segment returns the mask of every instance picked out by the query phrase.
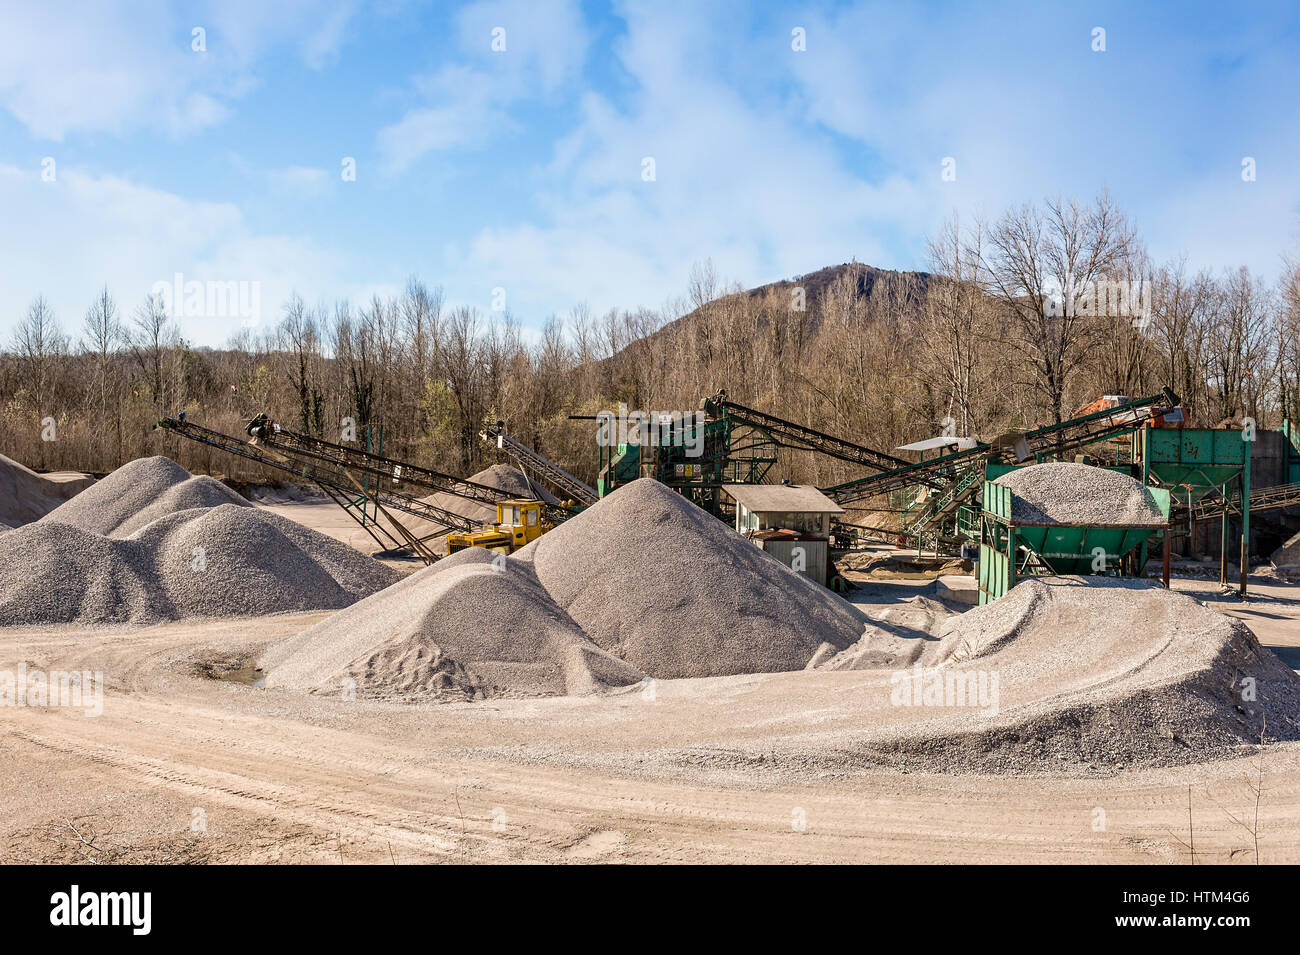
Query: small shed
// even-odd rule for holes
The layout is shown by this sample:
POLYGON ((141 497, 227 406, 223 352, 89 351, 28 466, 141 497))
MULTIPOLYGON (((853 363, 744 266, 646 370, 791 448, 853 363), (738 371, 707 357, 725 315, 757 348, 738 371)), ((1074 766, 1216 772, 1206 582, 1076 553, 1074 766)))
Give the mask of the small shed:
POLYGON ((726 484, 721 490, 736 503, 735 529, 757 545, 793 569, 823 586, 828 584, 830 523, 832 516, 844 513, 843 509, 815 487, 794 485, 726 484))

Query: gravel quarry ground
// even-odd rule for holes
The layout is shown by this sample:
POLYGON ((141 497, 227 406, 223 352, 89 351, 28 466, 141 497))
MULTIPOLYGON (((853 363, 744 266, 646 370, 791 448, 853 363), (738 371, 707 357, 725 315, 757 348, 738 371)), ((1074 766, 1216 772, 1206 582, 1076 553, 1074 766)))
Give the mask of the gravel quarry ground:
MULTIPOLYGON (((100 717, 71 708, 6 708, 0 760, 0 857, 3 861, 408 863, 430 861, 609 862, 1187 862, 1188 795, 1198 863, 1254 863, 1253 837, 1235 821, 1253 813, 1255 781, 1265 780, 1259 818, 1259 862, 1300 863, 1300 744, 1286 741, 1168 766, 1126 760, 1100 765, 1030 753, 1032 765, 939 765, 948 756, 930 753, 928 765, 908 764, 846 743, 928 722, 888 702, 888 673, 847 668, 655 679, 608 694, 414 703, 278 689, 264 668, 332 614, 313 612, 140 626, 0 627, 0 669, 101 670, 107 684, 100 717), (1094 828, 1097 807, 1106 812, 1105 829, 1094 828), (191 828, 201 809, 207 830, 191 828)), ((1195 631, 1210 640, 1234 620, 1246 621, 1265 648, 1292 667, 1300 666, 1300 585, 1259 578, 1246 605, 1227 598, 1208 580, 1177 580, 1176 588, 1201 600, 1195 631)), ((1047 630, 986 624, 967 628, 982 652, 962 658, 964 666, 1003 654, 1001 691, 1003 716, 1056 691, 1079 695, 1058 673, 1016 678, 1047 630)), ((852 595, 860 613, 904 631, 928 631, 948 608, 926 580, 867 581, 852 595)), ((1129 678, 1121 659, 1098 676, 1102 691, 1129 678)), ((1122 619, 1097 630, 1124 652, 1122 619)), ((1179 654, 1166 674, 1196 670, 1179 654)))
MULTIPOLYGON (((820 731, 852 731, 861 719, 862 674, 816 671, 665 681, 617 697, 563 697, 412 706, 291 694, 201 675, 240 664, 325 618, 319 613, 142 628, 0 630, 0 665, 103 669, 108 685, 101 717, 88 718, 75 709, 6 711, 0 807, 2 861, 145 861, 370 863, 461 862, 1002 862, 1185 863, 1190 789, 1197 863, 1249 864, 1255 861, 1251 835, 1233 821, 1252 812, 1259 760, 1254 756, 1174 767, 1127 768, 1109 776, 936 774, 877 767, 841 772, 720 757, 820 731), (68 825, 96 835, 94 851, 83 845, 68 825), (195 809, 203 810, 206 832, 192 831, 195 809), (1098 806, 1106 811, 1106 829, 1093 828, 1098 806)), ((1282 742, 1266 750, 1259 826, 1260 862, 1300 863, 1300 746, 1282 742)), ((1261 583, 1258 598, 1300 635, 1300 587, 1261 583)))

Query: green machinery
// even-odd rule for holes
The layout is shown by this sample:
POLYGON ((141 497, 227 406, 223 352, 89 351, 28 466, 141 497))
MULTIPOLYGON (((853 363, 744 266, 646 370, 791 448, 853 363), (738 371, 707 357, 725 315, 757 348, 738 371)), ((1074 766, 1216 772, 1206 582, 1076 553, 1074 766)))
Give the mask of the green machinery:
POLYGON ((1252 495, 1250 485, 1251 443, 1241 429, 1171 429, 1149 428, 1133 435, 1134 457, 1140 462, 1142 483, 1166 490, 1180 504, 1185 503, 1190 522, 1209 499, 1217 499, 1220 522, 1220 581, 1226 584, 1228 522, 1229 512, 1234 510, 1240 513, 1242 535, 1239 591, 1244 598, 1247 588, 1247 571, 1252 495))
MULTIPOLYGON (((1165 547, 1164 582, 1169 585, 1169 525, 1070 525, 1015 521, 1012 510, 1011 489, 992 481, 1014 467, 992 466, 982 487, 983 502, 979 520, 978 601, 982 606, 1006 594, 1018 580, 1028 576, 1080 575, 1141 576, 1145 567, 1147 546, 1153 532, 1161 532, 1165 547)), ((1167 522, 1169 518, 1171 499, 1168 489, 1154 488, 1150 491, 1167 522)))
POLYGON ((707 511, 719 516, 722 509, 720 487, 727 483, 761 483, 777 461, 778 449, 815 452, 880 472, 910 466, 908 461, 729 400, 724 390, 700 402, 698 414, 630 421, 626 411, 593 418, 601 423, 598 438, 599 456, 597 490, 602 497, 622 484, 648 475, 681 492, 707 511))
POLYGON ((742 444, 733 442, 734 421, 724 413, 718 417, 700 415, 668 419, 643 430, 634 422, 623 428, 624 434, 610 433, 617 424, 606 431, 598 442, 598 467, 597 492, 602 498, 621 485, 646 476, 653 477, 681 493, 712 514, 719 515, 721 508, 721 486, 726 483, 760 483, 776 461, 776 444, 761 438, 742 444))
POLYGON ((990 463, 1037 462, 1062 458, 1065 454, 1141 430, 1148 421, 1165 415, 1178 408, 1179 398, 1166 388, 1160 394, 1138 399, 1023 433, 1005 435, 993 441, 907 465, 825 489, 825 493, 841 505, 870 498, 902 494, 900 534, 916 541, 918 552, 927 548, 956 547, 962 540, 978 539, 981 509, 975 501, 984 484, 985 470, 990 463))

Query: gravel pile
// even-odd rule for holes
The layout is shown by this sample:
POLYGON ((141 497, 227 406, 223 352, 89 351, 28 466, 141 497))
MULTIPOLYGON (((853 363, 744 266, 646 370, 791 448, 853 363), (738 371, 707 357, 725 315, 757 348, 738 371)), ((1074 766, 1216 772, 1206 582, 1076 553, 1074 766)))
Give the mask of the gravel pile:
POLYGON ((868 670, 904 668, 919 663, 930 665, 943 651, 943 645, 935 634, 956 614, 939 601, 925 596, 907 598, 896 606, 875 608, 865 611, 868 623, 863 635, 857 642, 842 651, 820 655, 809 663, 808 669, 845 670, 868 670))
POLYGON ((0 627, 68 623, 153 623, 176 616, 147 552, 134 542, 115 540, 65 524, 37 522, 0 535, 0 627))
POLYGON ((802 669, 817 652, 834 653, 852 644, 862 632, 865 616, 844 601, 789 569, 664 485, 648 479, 631 483, 507 559, 476 549, 464 550, 343 611, 269 652, 262 662, 271 686, 332 695, 348 687, 361 696, 389 699, 471 698, 592 693, 638 683, 646 677, 709 676, 802 669))
POLYGON ((1153 497, 1142 483, 1116 471, 1082 464, 1055 462, 1020 468, 1004 475, 993 482, 1010 488, 1012 495, 1012 516, 1017 521, 1074 525, 1153 526, 1167 523, 1153 497))
POLYGON ((1270 558, 1273 565, 1277 570, 1294 574, 1300 570, 1300 532, 1290 538, 1274 551, 1270 558))
POLYGON ((71 525, 93 533, 124 538, 157 519, 180 511, 226 504, 251 506, 244 498, 209 476, 193 476, 181 466, 162 455, 132 461, 116 470, 102 480, 46 515, 42 520, 71 525))
POLYGON ((623 487, 519 551, 515 558, 532 564, 540 584, 597 645, 655 678, 715 676, 802 669, 824 643, 839 651, 859 639, 867 618, 839 597, 794 572, 725 525, 661 483, 645 477, 623 487))
POLYGON ((934 632, 937 643, 922 664, 945 674, 997 674, 999 702, 995 716, 979 716, 975 710, 944 707, 918 711, 919 716, 934 715, 888 741, 865 741, 859 751, 887 761, 939 771, 1034 771, 1035 766, 1104 768, 1196 762, 1245 752, 1260 739, 1266 717, 1269 739, 1300 739, 1300 678, 1260 643, 1243 623, 1218 613, 1190 597, 1142 581, 1067 577, 1024 580, 1002 599, 939 623, 934 632), (1254 698, 1244 691, 1247 678, 1254 679, 1254 698))
POLYGON ((179 512, 155 521, 126 540, 152 557, 152 565, 177 617, 225 617, 345 607, 394 583, 401 575, 344 544, 283 517, 258 509, 225 504, 211 508, 200 508, 179 512))
MULTIPOLYGON (((537 482, 531 482, 520 469, 505 464, 495 464, 469 477, 468 481, 504 491, 513 497, 538 498, 552 504, 558 504, 559 500, 537 482)), ((442 509, 464 517, 477 524, 493 523, 496 519, 495 507, 444 493, 436 493, 423 499, 442 509)))
POLYGON ((57 472, 50 474, 39 474, 5 456, 0 455, 0 531, 38 520, 93 483, 93 478, 76 472, 57 472))
POLYGON ((353 691, 357 697, 393 700, 472 699, 505 696, 580 695, 638 683, 645 678, 639 670, 599 649, 540 586, 528 563, 500 558, 476 547, 458 553, 341 612, 274 649, 262 661, 269 685, 330 696, 353 691))
POLYGON ((133 461, 38 521, 0 535, 0 625, 144 623, 193 617, 223 617, 345 607, 399 580, 402 575, 342 543, 271 512, 252 507, 220 483, 205 477, 195 477, 164 457, 133 461))

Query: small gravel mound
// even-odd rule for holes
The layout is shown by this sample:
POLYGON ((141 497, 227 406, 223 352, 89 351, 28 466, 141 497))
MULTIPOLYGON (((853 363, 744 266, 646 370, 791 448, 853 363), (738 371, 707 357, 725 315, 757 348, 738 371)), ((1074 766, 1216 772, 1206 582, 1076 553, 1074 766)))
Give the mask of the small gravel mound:
POLYGON ((519 551, 515 558, 532 563, 540 584, 597 645, 655 678, 715 676, 803 669, 824 642, 839 651, 859 639, 867 618, 845 601, 782 564, 728 527, 658 481, 644 477, 623 487, 519 551))
POLYGON ((310 552, 291 541, 274 522, 255 509, 225 504, 212 508, 198 508, 175 513, 151 523, 130 540, 152 555, 152 564, 160 585, 181 616, 222 617, 345 607, 354 600, 310 552))
POLYGON ((66 524, 35 522, 0 536, 0 627, 66 623, 152 623, 176 616, 144 550, 134 543, 113 540, 66 524))
POLYGON ((1033 523, 1104 526, 1159 526, 1167 522, 1149 491, 1142 483, 1127 475, 1108 469, 1075 463, 1054 462, 1019 468, 1004 475, 993 482, 1011 489, 1012 496, 1012 515, 1015 520, 1033 523))
POLYGON ((0 531, 35 521, 64 503, 71 497, 95 482, 91 476, 73 472, 37 473, 4 455, 0 455, 0 531))
POLYGON ((401 579, 401 574, 337 541, 270 512, 249 506, 210 478, 194 478, 165 458, 151 458, 141 467, 126 466, 43 519, 0 536, 0 625, 145 623, 194 617, 222 617, 343 608, 401 579), (56 519, 66 515, 106 529, 98 532, 56 519), (123 501, 101 500, 104 486, 119 488, 123 501), (137 493, 141 486, 159 491, 152 503, 137 493), (212 501, 215 505, 172 509, 196 501, 212 501), (125 471, 142 479, 138 486, 119 476, 125 471), (100 502, 99 513, 82 498, 88 494, 100 502), (122 532, 138 524, 127 537, 122 532))
POLYGON ((942 648, 927 665, 938 680, 996 678, 999 698, 993 715, 949 707, 918 711, 918 715, 933 714, 886 742, 872 742, 863 748, 888 761, 939 771, 996 771, 1029 772, 1099 766, 1110 770, 1129 765, 1175 765, 1247 753, 1265 731, 1269 740, 1300 740, 1300 678, 1260 644, 1246 625, 1186 596, 1144 581, 1065 577, 1024 580, 999 600, 954 617, 935 631, 942 648))
POLYGON ((206 475, 190 477, 168 488, 154 501, 128 517, 107 535, 117 537, 127 537, 156 520, 174 514, 199 508, 215 508, 228 505, 252 508, 251 504, 224 484, 206 475))
POLYGON ((359 697, 389 699, 481 699, 489 697, 587 694, 640 682, 645 674, 599 649, 541 587, 528 564, 472 548, 456 554, 343 611, 272 650, 262 661, 269 685, 328 695, 353 692, 359 697))

